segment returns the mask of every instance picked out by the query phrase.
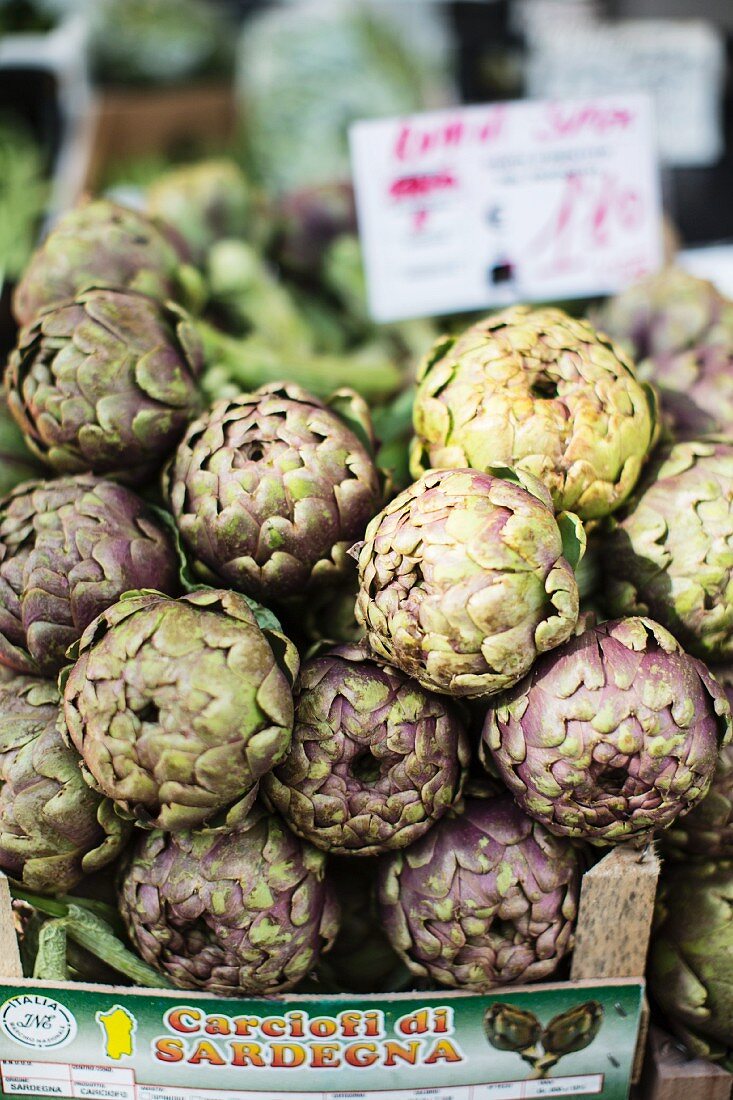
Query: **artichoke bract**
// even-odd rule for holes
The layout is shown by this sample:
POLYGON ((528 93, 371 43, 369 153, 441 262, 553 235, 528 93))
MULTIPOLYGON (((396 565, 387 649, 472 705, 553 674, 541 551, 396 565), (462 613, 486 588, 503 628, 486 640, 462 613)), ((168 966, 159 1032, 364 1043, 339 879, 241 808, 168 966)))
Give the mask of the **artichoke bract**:
POLYGON ((722 748, 708 793, 690 813, 676 820, 662 836, 662 850, 666 860, 685 861, 691 857, 710 859, 733 859, 733 745, 722 748))
MULTIPOLYGON (((348 549, 361 534, 380 503, 381 491, 377 472, 367 447, 338 414, 293 384, 271 384, 233 400, 223 400, 190 427, 178 450, 169 475, 170 505, 184 543, 197 560, 218 579, 258 599, 285 599, 311 588, 326 587, 349 573, 348 549)), ((366 405, 355 395, 348 396, 355 413, 366 415, 366 405)))
POLYGON ((19 325, 29 326, 42 311, 93 286, 126 288, 148 294, 162 301, 168 299, 181 300, 185 282, 185 251, 166 230, 143 213, 101 199, 82 204, 62 217, 32 258, 15 291, 13 309, 19 325))
POLYGON ((619 517, 603 541, 603 563, 606 581, 605 603, 611 615, 649 615, 670 630, 689 651, 713 664, 727 662, 733 655, 733 444, 727 440, 712 438, 699 441, 681 442, 659 453, 625 514, 619 517))
POLYGON ((21 672, 53 676, 63 667, 67 648, 78 639, 89 624, 128 590, 154 586, 174 596, 179 588, 177 551, 167 527, 139 497, 126 487, 88 475, 25 483, 0 502, 0 662, 21 672))
POLYGON ((363 646, 343 646, 303 664, 296 690, 293 741, 287 758, 262 780, 266 797, 297 834, 331 853, 367 856, 409 845, 425 833, 457 800, 471 755, 462 722, 447 700, 427 692, 399 671, 372 660, 363 646))
POLYGON ((663 1011, 670 1027, 694 1054, 723 1063, 729 1069, 733 1069, 733 861, 693 861, 665 868, 658 897, 647 974, 650 991, 663 1011))
POLYGON ((0 868, 32 891, 65 893, 74 888, 86 874, 99 870, 117 857, 126 842, 129 829, 114 811, 112 804, 90 789, 83 780, 76 751, 65 744, 58 730, 59 696, 54 683, 17 675, 0 682, 0 868))
POLYGON ((58 473, 93 472, 136 484, 156 474, 203 403, 196 383, 203 366, 203 351, 193 323, 177 306, 166 306, 145 295, 128 291, 91 289, 46 310, 20 333, 18 345, 10 357, 6 379, 7 402, 31 449, 58 473))
POLYGON ((121 882, 120 910, 132 940, 144 960, 164 972, 178 988, 200 989, 221 995, 264 995, 291 989, 315 967, 321 953, 330 947, 338 930, 338 910, 325 878, 325 855, 292 835, 279 819, 256 806, 236 828, 211 828, 171 835, 156 831, 146 835, 138 844, 121 882))
POLYGON ((410 465, 416 478, 428 468, 472 468, 483 471, 500 463, 519 468, 540 479, 549 488, 556 511, 572 510, 583 519, 602 518, 618 508, 634 488, 657 431, 655 398, 650 388, 638 379, 633 365, 623 352, 584 321, 573 319, 557 309, 534 310, 519 305, 484 319, 456 338, 442 337, 421 366, 414 408, 415 437, 410 465))
POLYGON ((463 812, 446 817, 409 849, 384 858, 379 891, 381 918, 392 944, 415 975, 427 976, 443 985, 480 993, 500 984, 526 983, 548 979, 571 948, 579 896, 580 872, 578 856, 571 843, 551 835, 544 827, 526 816, 507 796, 466 801, 463 812))
POLYGON ((358 552, 360 588, 356 606, 356 618, 366 626, 368 643, 375 654, 404 671, 429 690, 461 696, 476 696, 497 692, 520 679, 539 655, 568 639, 577 622, 579 596, 573 569, 584 549, 584 535, 578 522, 568 513, 556 522, 546 490, 530 476, 523 479, 534 488, 530 493, 510 469, 486 473, 469 470, 432 471, 395 498, 370 524, 358 552))
POLYGON ((630 618, 594 626, 541 659, 522 682, 492 702, 484 723, 483 749, 522 809, 557 835, 580 838, 594 843, 645 842, 654 829, 663 829, 703 798, 712 779, 721 745, 731 739, 730 708, 725 693, 701 661, 689 656, 665 629, 648 619, 630 618))
POLYGON ((261 628, 249 602, 241 595, 207 589, 173 600, 155 592, 130 593, 91 624, 79 641, 77 662, 64 675, 64 714, 69 738, 81 754, 91 782, 141 825, 175 831, 196 827, 236 800, 251 796, 258 780, 284 756, 290 744, 293 720, 292 684, 298 669, 297 650, 279 630, 265 622, 261 628))
POLYGON ((147 190, 147 212, 174 228, 186 243, 194 260, 199 263, 204 261, 209 248, 219 240, 227 238, 244 239, 248 235, 253 209, 253 197, 246 178, 235 162, 224 158, 176 167, 157 178, 147 190))

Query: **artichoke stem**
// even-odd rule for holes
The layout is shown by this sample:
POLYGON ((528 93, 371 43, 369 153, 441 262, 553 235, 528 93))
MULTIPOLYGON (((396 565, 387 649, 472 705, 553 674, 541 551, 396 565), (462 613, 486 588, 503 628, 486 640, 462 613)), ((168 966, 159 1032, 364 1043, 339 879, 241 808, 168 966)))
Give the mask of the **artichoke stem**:
POLYGON ((62 918, 48 921, 41 927, 38 937, 38 947, 33 969, 33 978, 52 981, 66 981, 69 977, 67 961, 67 933, 66 920, 62 918))
MULTIPOLYGON (((257 337, 236 338, 226 335, 206 322, 197 322, 197 330, 203 342, 206 361, 226 382, 235 383, 244 391, 251 391, 266 383, 286 380, 298 384, 316 396, 324 398, 340 387, 349 386, 369 401, 386 400, 398 390, 402 382, 402 372, 379 345, 368 345, 349 355, 300 355, 292 357, 282 353, 257 337)), ((208 397, 215 398, 218 393, 209 393, 208 397)))

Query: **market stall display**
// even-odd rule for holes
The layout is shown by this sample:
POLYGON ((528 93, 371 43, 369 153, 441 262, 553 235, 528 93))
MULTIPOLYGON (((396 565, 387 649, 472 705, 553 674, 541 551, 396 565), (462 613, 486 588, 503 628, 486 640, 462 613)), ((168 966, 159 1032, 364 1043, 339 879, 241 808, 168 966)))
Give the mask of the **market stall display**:
MULTIPOLYGON (((136 983, 243 996, 323 989, 389 992, 413 987, 481 992, 562 975, 573 950, 582 877, 602 848, 636 848, 659 837, 669 853, 651 985, 678 1032, 725 1062, 732 1046, 705 1020, 730 1002, 729 975, 723 966, 690 994, 684 971, 688 942, 674 901, 692 890, 721 945, 731 933, 724 895, 730 812, 731 713, 725 672, 732 622, 730 445, 724 437, 659 441, 655 384, 641 379, 630 355, 590 323, 554 309, 512 308, 434 343, 434 325, 373 327, 354 274, 352 226, 328 227, 327 256, 344 247, 339 264, 305 274, 273 263, 283 227, 237 173, 218 164, 172 174, 150 188, 152 218, 102 200, 69 213, 33 256, 15 298, 23 328, 5 381, 10 412, 46 471, 0 501, 0 661, 14 677, 0 691, 0 726, 8 732, 0 768, 0 867, 11 877, 28 972, 55 979, 79 973, 78 945, 136 983), (114 862, 101 909, 82 876, 114 862), (48 871, 49 847, 58 854, 58 877, 48 871), (415 380, 416 343, 425 357, 415 380)), ((594 1040, 598 1012, 587 1008, 542 1030, 543 1070, 594 1040)), ((527 1023, 496 1010, 487 1027, 497 1050, 527 1023)))

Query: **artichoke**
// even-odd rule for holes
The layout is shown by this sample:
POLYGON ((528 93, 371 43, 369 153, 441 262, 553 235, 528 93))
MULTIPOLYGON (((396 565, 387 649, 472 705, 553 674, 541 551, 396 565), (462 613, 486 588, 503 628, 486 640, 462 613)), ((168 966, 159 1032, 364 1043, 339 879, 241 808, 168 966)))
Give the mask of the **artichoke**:
POLYGON ((546 1053, 558 1059, 587 1048, 595 1040, 603 1021, 604 1013, 602 1005, 596 1001, 588 1001, 569 1009, 553 1018, 544 1030, 542 1036, 542 1043, 546 1053))
POLYGON ((725 693, 701 662, 687 655, 667 631, 649 619, 632 618, 594 626, 541 659, 523 681, 491 703, 483 729, 483 749, 521 808, 557 835, 580 838, 595 843, 646 842, 653 830, 664 828, 703 798, 711 782, 721 745, 731 738, 730 708, 725 693))
POLYGON ((607 301, 592 317, 592 322, 620 344, 636 362, 650 359, 664 361, 667 357, 694 349, 703 343, 708 332, 718 326, 733 324, 733 304, 724 297, 711 282, 699 278, 680 268, 669 266, 633 285, 607 301))
POLYGON ((516 682, 529 669, 537 656, 568 639, 578 618, 578 590, 573 571, 585 545, 582 528, 569 513, 556 522, 548 495, 534 478, 524 478, 534 491, 526 490, 512 471, 506 469, 489 474, 470 470, 430 472, 396 498, 370 523, 358 555, 360 587, 356 608, 357 620, 366 626, 369 645, 378 656, 401 669, 429 690, 464 696, 490 695, 516 682))
POLYGON ((15 290, 13 309, 20 326, 32 325, 39 313, 92 287, 126 288, 143 292, 163 301, 169 298, 190 302, 182 283, 194 276, 184 265, 185 252, 167 231, 145 215, 105 200, 82 203, 62 217, 32 258, 15 290))
POLYGON ((203 366, 203 351, 192 322, 175 306, 164 306, 146 295, 118 290, 91 289, 44 312, 20 334, 18 345, 10 357, 6 381, 9 407, 34 452, 58 473, 90 471, 135 484, 155 475, 180 438, 189 420, 200 408, 201 400, 196 380, 203 366))
POLYGON ((18 484, 44 475, 44 467, 28 448, 22 433, 9 411, 4 397, 0 394, 0 498, 12 491, 18 484))
POLYGON ((391 943, 415 975, 426 975, 440 984, 480 993, 500 984, 535 982, 550 977, 571 948, 580 888, 579 858, 570 842, 552 836, 546 829, 526 816, 507 796, 466 801, 462 814, 446 817, 410 848, 384 858, 380 882, 380 913, 391 943))
POLYGON ((344 234, 353 234, 356 230, 356 215, 352 185, 341 182, 333 182, 290 191, 280 200, 276 213, 278 228, 275 245, 277 260, 287 269, 312 278, 318 276, 331 243, 344 234))
POLYGON ((726 663, 733 655, 733 443, 723 439, 682 442, 660 452, 627 512, 619 518, 603 542, 607 608, 613 616, 648 614, 669 629, 689 651, 711 663, 726 663))
POLYGON ((0 867, 29 890, 63 894, 77 885, 84 875, 99 869, 116 858, 126 841, 128 831, 111 804, 84 784, 76 752, 65 744, 57 728, 59 713, 59 695, 54 683, 16 675, 0 683, 0 867))
POLYGON ((457 337, 442 337, 421 365, 414 409, 415 434, 411 460, 412 475, 417 477, 427 468, 472 468, 482 471, 503 463, 523 470, 540 479, 550 491, 556 511, 570 509, 584 519, 602 518, 617 509, 634 489, 647 454, 656 440, 656 405, 652 389, 638 380, 633 365, 621 351, 584 321, 573 319, 557 309, 534 310, 519 305, 481 321, 457 337))
POLYGON ((26 482, 0 502, 0 661, 20 672, 53 676, 63 667, 67 648, 79 639, 89 623, 131 589, 155 586, 172 595, 179 589, 177 552, 167 526, 131 490, 88 474, 49 481, 26 482))
POLYGON ((175 228, 187 245, 194 260, 198 263, 203 262, 210 247, 223 238, 244 238, 248 235, 253 209, 253 198, 246 178, 234 161, 221 159, 185 165, 172 169, 158 178, 147 190, 147 210, 150 215, 175 228))
POLYGON ((344 646, 304 663, 296 689, 293 740, 288 757, 262 780, 266 797, 294 832, 320 848, 335 854, 365 856, 407 846, 424 834, 457 801, 471 754, 462 723, 448 701, 426 692, 401 672, 370 659, 364 646, 344 646))
MULTIPOLYGON (((170 506, 185 545, 216 578, 256 598, 279 600, 331 585, 349 573, 347 550, 360 535, 381 501, 379 478, 367 446, 339 415, 295 385, 273 383, 233 400, 224 400, 191 426, 178 450, 169 477, 170 506)), ((341 391, 336 400, 347 402, 346 415, 366 416, 366 407, 359 397, 341 391)))
MULTIPOLYGON (((733 859, 733 745, 728 745, 721 750, 708 794, 686 816, 677 819, 661 837, 663 854, 667 859, 684 861, 691 857, 702 857, 715 860, 724 859, 733 859)), ((715 677, 724 689, 729 704, 733 703, 733 674, 729 668, 713 668, 715 677)))
POLYGON ((484 1014, 484 1030, 488 1041, 495 1049, 517 1053, 527 1052, 541 1041, 543 1029, 540 1022, 533 1012, 505 1003, 495 1003, 484 1014))
POLYGON ((355 605, 358 588, 358 582, 355 564, 353 560, 347 574, 342 583, 332 588, 316 592, 302 600, 293 600, 287 611, 298 615, 298 625, 306 640, 314 647, 354 644, 363 640, 365 630, 355 619, 355 605))
POLYGON ((142 825, 174 831, 194 828, 237 799, 250 798, 259 779, 285 756, 291 738, 293 719, 292 683, 299 667, 297 653, 289 640, 262 615, 262 628, 248 600, 234 593, 205 589, 175 601, 155 592, 129 593, 88 627, 79 643, 76 663, 64 676, 64 712, 68 735, 84 759, 89 781, 142 825))
POLYGON ((147 834, 139 842, 121 881, 120 908, 131 939, 144 960, 168 976, 178 988, 203 990, 225 996, 264 995, 291 989, 314 968, 321 952, 329 949, 338 929, 338 910, 325 878, 325 855, 291 835, 279 819, 257 807, 233 830, 225 826, 172 835, 157 831, 147 834))
POLYGON ((733 1071, 733 861, 709 862, 705 861, 666 867, 658 897, 647 975, 651 992, 666 1016, 669 1025, 694 1054, 722 1063, 733 1071))
POLYGON ((320 962, 308 987, 300 990, 304 992, 341 994, 345 992, 360 993, 395 992, 414 989, 414 978, 392 948, 380 923, 376 909, 376 884, 378 861, 371 862, 344 860, 335 860, 328 864, 328 882, 334 892, 340 912, 340 927, 332 949, 320 962))
POLYGON ((649 277, 610 300, 597 315, 598 324, 624 345, 638 362, 639 376, 656 384, 665 420, 677 437, 695 438, 717 431, 728 431, 733 424, 733 379, 730 372, 733 359, 733 305, 710 283, 675 267, 669 267, 649 277))

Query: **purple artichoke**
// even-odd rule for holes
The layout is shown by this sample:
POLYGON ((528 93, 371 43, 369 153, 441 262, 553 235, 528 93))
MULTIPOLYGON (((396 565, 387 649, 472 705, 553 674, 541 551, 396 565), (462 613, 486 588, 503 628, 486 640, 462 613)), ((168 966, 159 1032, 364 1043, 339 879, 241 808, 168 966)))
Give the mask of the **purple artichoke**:
POLYGON ((573 570, 586 544, 579 520, 567 513, 555 520, 547 491, 533 478, 505 469, 490 474, 467 470, 431 471, 394 499, 369 525, 358 555, 360 590, 356 606, 356 619, 366 627, 368 644, 379 657, 400 668, 427 689, 455 695, 476 696, 498 692, 523 677, 538 655, 568 639, 577 622, 579 594, 573 570))
POLYGON ((62 217, 31 259, 15 291, 13 310, 20 326, 30 325, 41 312, 94 286, 125 288, 142 292, 163 301, 169 299, 181 300, 185 282, 194 274, 184 267, 185 251, 167 230, 142 213, 104 200, 82 203, 62 217))
POLYGON ((58 473, 92 472, 112 476, 133 484, 155 475, 202 404, 196 380, 203 366, 203 351, 192 322, 174 305, 165 306, 152 298, 129 291, 91 289, 46 310, 20 333, 18 346, 10 357, 6 381, 9 408, 34 452, 58 473))
POLYGON ((174 595, 179 587, 176 548, 165 524, 130 490, 88 474, 44 482, 27 482, 0 502, 0 661, 20 672, 53 676, 64 665, 67 648, 78 639, 89 624, 128 590, 154 586, 174 595))
POLYGON ((695 438, 717 431, 728 431, 733 424, 733 378, 730 373, 733 360, 733 304, 710 283, 678 268, 668 267, 610 299, 597 314, 597 323, 625 346, 637 362, 640 377, 653 382, 659 391, 663 415, 677 437, 695 438))
POLYGON ((69 737, 83 757, 90 782, 118 804, 119 810, 147 826, 179 831, 198 826, 239 798, 251 803, 258 780, 285 756, 290 743, 293 720, 292 684, 298 670, 297 652, 266 611, 258 618, 249 601, 236 593, 202 589, 175 601, 155 592, 129 593, 88 627, 78 644, 76 665, 63 675, 64 714, 69 737))
MULTIPOLYGON (((218 579, 258 599, 282 599, 303 593, 308 588, 325 588, 349 573, 347 550, 361 534, 380 503, 381 492, 377 472, 367 448, 341 417, 296 385, 272 384, 233 400, 224 400, 191 426, 179 448, 170 475, 170 505, 183 541, 198 561, 218 579)), ((367 407, 353 394, 348 411, 364 414, 367 407)))
POLYGON ((235 828, 212 828, 172 835, 157 831, 142 837, 122 879, 119 907, 132 941, 145 961, 165 973, 178 988, 203 990, 225 996, 266 995, 291 989, 316 966, 320 953, 329 949, 338 930, 338 910, 325 879, 325 855, 291 835, 279 819, 257 807, 235 828))
POLYGON ((448 702, 423 690, 399 671, 370 659, 364 646, 344 646, 307 662, 302 668, 296 692, 293 742, 287 758, 262 780, 267 797, 298 835, 331 853, 367 856, 409 845, 425 833, 458 799, 470 755, 463 724, 448 702))
MULTIPOLYGON (((677 819, 661 836, 663 854, 669 860, 685 862, 691 857, 703 857, 710 860, 733 860, 733 745, 727 745, 720 753, 711 785, 705 797, 685 816, 677 819)), ((733 670, 727 667, 710 669, 724 690, 729 703, 733 706, 733 670)))
POLYGON ((379 895, 382 920, 393 946, 414 973, 446 985, 479 993, 501 984, 537 982, 550 977, 571 948, 580 888, 580 866, 575 848, 523 814, 508 796, 467 801, 462 813, 446 817, 410 848, 384 858, 379 895))
POLYGON ((731 737, 730 709, 725 693, 701 662, 687 655, 667 630, 646 618, 627 618, 591 628, 540 660, 525 679, 491 704, 483 729, 483 749, 522 809, 559 836, 575 837, 601 844, 647 841, 654 830, 664 828, 703 798, 711 782, 721 745, 731 737))
POLYGON ((58 730, 59 694, 53 682, 18 676, 4 679, 0 686, 0 868, 30 890, 48 893, 65 893, 74 888, 84 875, 100 869, 117 857, 126 841, 129 830, 115 812, 112 804, 90 789, 83 780, 76 751, 65 744, 58 730))

